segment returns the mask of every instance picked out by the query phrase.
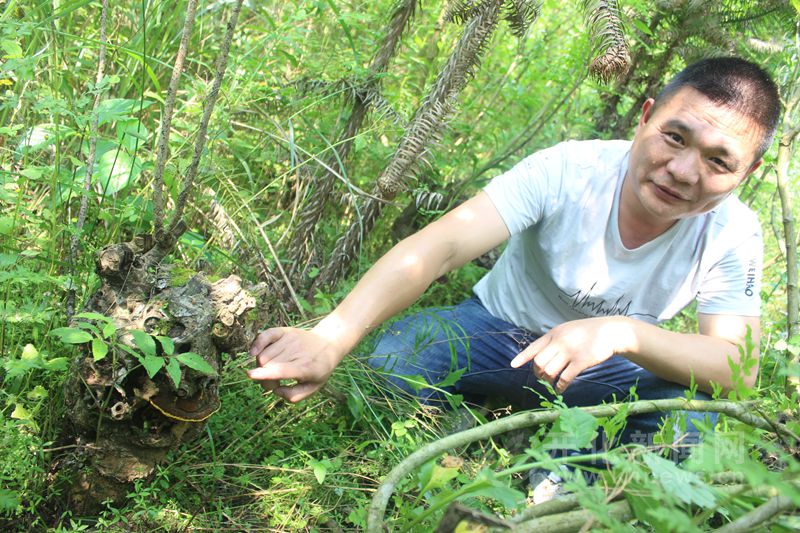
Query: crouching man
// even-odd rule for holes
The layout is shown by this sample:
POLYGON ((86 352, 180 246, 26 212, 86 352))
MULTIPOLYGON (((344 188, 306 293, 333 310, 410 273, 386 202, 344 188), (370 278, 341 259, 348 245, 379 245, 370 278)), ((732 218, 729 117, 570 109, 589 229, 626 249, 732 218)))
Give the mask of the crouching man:
MULTIPOLYGON (((457 382, 445 390, 473 399, 500 395, 519 405, 532 408, 540 400, 530 389, 546 394, 538 380, 548 380, 571 407, 624 399, 634 385, 640 399, 681 397, 693 380, 705 398, 715 383, 724 390, 734 387, 728 358, 738 361, 749 330, 758 357, 762 239, 757 217, 731 193, 760 165, 774 134, 780 109, 776 86, 760 67, 735 57, 702 60, 684 69, 653 99, 646 100, 632 141, 569 141, 535 153, 489 183, 480 193, 389 250, 365 275, 339 306, 312 329, 272 328, 260 333, 250 348, 258 364, 248 375, 290 402, 302 400, 321 388, 339 363, 367 333, 414 302, 435 279, 509 240, 498 263, 475 285, 472 296, 457 306, 416 314, 389 327, 369 360, 396 386, 430 403, 443 400, 437 387, 414 391, 402 376, 421 375, 433 386, 453 371, 464 371, 457 382), (697 301, 698 333, 676 333, 657 326, 697 301), (281 386, 281 379, 297 380, 293 386, 281 386)), ((655 432, 663 415, 632 417, 625 435, 655 432)), ((744 380, 752 387, 758 365, 744 380)))

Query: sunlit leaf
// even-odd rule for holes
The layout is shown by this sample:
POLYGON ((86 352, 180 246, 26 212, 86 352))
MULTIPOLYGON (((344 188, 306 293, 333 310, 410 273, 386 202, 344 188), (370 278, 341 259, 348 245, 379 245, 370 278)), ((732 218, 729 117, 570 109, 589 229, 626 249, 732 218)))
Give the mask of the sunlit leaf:
POLYGON ((192 352, 187 352, 175 356, 178 361, 190 368, 207 375, 215 375, 217 374, 213 367, 200 355, 192 352))
POLYGON ((145 108, 151 105, 154 101, 148 100, 141 101, 136 99, 107 98, 99 103, 98 110, 98 114, 99 126, 111 122, 124 119, 130 119, 132 113, 138 112, 140 108, 145 108))
POLYGON ((149 377, 152 379, 160 369, 164 366, 165 362, 163 357, 156 356, 148 354, 143 358, 142 363, 149 377))
POLYGON ((57 336, 63 342, 69 344, 80 344, 92 341, 92 335, 85 331, 77 328, 67 327, 52 329, 48 334, 57 336))
POLYGON ((160 343, 162 347, 164 354, 169 356, 173 355, 174 351, 174 342, 172 338, 165 336, 157 336, 157 338, 160 343))
POLYGON ((130 333, 133 337, 134 343, 145 355, 156 356, 156 345, 152 336, 145 332, 140 330, 131 330, 130 333))
POLYGON ((177 388, 179 387, 181 379, 181 371, 179 362, 174 358, 170 358, 166 366, 166 372, 173 382, 174 386, 177 388))
POLYGON ((108 345, 101 339, 97 338, 92 338, 92 348, 93 360, 96 361, 102 360, 108 353, 109 349, 108 345))
POLYGON ((108 317, 99 313, 93 312, 83 312, 75 315, 75 319, 81 318, 98 321, 106 323, 111 321, 111 318, 108 317))
POLYGON ((577 408, 562 410, 552 429, 543 442, 543 449, 548 450, 567 449, 578 450, 589 446, 597 436, 597 429, 599 424, 596 418, 582 410, 577 408))

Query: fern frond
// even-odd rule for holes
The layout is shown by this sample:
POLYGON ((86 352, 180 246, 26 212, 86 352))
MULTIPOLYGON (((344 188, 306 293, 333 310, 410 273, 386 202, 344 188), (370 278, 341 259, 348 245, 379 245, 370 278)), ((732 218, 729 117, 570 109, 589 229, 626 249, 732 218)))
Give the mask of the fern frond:
POLYGON ((385 198, 392 198, 406 187, 405 181, 412 173, 414 166, 421 162, 426 151, 436 142, 436 138, 444 125, 457 96, 474 74, 475 69, 480 65, 480 58, 497 23, 502 0, 485 0, 480 9, 466 26, 457 44, 407 129, 392 159, 378 180, 378 186, 385 198))
POLYGON ((541 2, 536 0, 505 0, 504 7, 503 19, 507 21, 513 34, 518 38, 522 38, 527 30, 539 16, 541 9, 541 2))
POLYGON ((446 7, 443 18, 445 22, 453 22, 458 24, 462 24, 471 19, 479 9, 483 0, 450 0, 446 7))
POLYGON ((620 76, 627 72, 630 65, 630 56, 616 0, 583 0, 583 8, 584 8, 593 48, 597 51, 597 55, 590 65, 590 73, 599 80, 607 82, 613 77, 620 76))

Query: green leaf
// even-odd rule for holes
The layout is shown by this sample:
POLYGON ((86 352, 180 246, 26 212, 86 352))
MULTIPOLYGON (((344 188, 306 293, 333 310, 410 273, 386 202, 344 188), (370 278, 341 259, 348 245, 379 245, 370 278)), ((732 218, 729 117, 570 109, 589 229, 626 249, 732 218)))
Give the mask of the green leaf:
POLYGON ((484 469, 479 472, 474 481, 463 487, 461 493, 457 499, 460 500, 469 497, 481 496, 496 500, 508 509, 512 509, 525 499, 525 495, 519 491, 511 488, 501 480, 497 479, 490 470, 484 469))
POLYGON ((664 491, 683 503, 696 505, 705 508, 713 507, 716 503, 716 497, 712 489, 695 474, 679 467, 674 463, 651 452, 643 454, 643 462, 650 468, 653 478, 659 482, 664 491))
POLYGON ((26 421, 32 420, 33 416, 22 404, 16 402, 14 411, 11 414, 11 418, 21 420, 28 420, 26 421))
POLYGON ((164 358, 148 354, 143 358, 142 363, 148 375, 148 377, 152 379, 160 369, 164 366, 165 362, 164 358))
POLYGON ((83 312, 75 315, 75 319, 81 318, 85 319, 98 321, 100 322, 107 323, 111 322, 111 318, 99 313, 91 312, 83 312))
POLYGON ((6 372, 6 376, 11 379, 24 375, 32 369, 41 368, 39 364, 35 361, 22 359, 9 359, 2 364, 6 372))
POLYGON ((407 383, 415 392, 419 392, 421 389, 430 387, 430 386, 425 379, 424 376, 418 374, 414 375, 398 375, 400 374, 394 376, 401 379, 407 383))
POLYGON ((107 344, 101 339, 97 338, 92 338, 92 348, 93 360, 96 361, 102 360, 108 354, 109 348, 107 344))
POLYGON ((36 385, 33 389, 27 392, 26 397, 31 400, 36 400, 43 399, 48 397, 48 391, 44 387, 40 385, 36 385))
MULTIPOLYGON (((99 184, 101 190, 104 195, 113 195, 124 189, 134 182, 141 172, 142 168, 140 156, 134 159, 126 149, 116 146, 99 154, 95 163, 92 176, 92 183, 99 184)), ((85 180, 86 167, 82 165, 75 173, 74 183, 81 183, 85 180)))
POLYGON ((88 332, 94 336, 100 336, 100 331, 98 327, 93 324, 89 322, 77 321, 76 326, 88 332))
POLYGON ((142 147, 147 140, 149 133, 147 129, 142 125, 140 121, 135 119, 118 122, 116 127, 117 141, 127 149, 131 153, 142 147))
POLYGON ((188 367, 204 374, 213 376, 217 374, 213 367, 200 355, 192 352, 187 352, 175 356, 177 360, 188 367))
POLYGON ((117 329, 116 325, 112 321, 103 326, 102 331, 102 336, 107 339, 111 337, 116 333, 117 329))
POLYGON ((80 344, 92 341, 92 335, 85 331, 77 328, 67 327, 52 329, 48 334, 58 336, 62 343, 71 344, 80 344))
POLYGON ((65 371, 68 367, 68 359, 65 357, 57 357, 52 359, 45 361, 45 367, 47 370, 58 371, 65 371))
POLYGON ((435 459, 422 466, 420 472, 420 493, 424 494, 432 490, 443 488, 451 480, 455 478, 459 475, 459 467, 444 467, 436 463, 435 459))
POLYGON ((170 358, 168 363, 166 366, 166 372, 173 382, 174 386, 177 388, 179 387, 181 379, 181 371, 179 362, 174 358, 170 358))
POLYGON ((313 472, 319 484, 322 484, 324 481, 328 471, 326 464, 322 461, 318 461, 310 458, 309 463, 312 466, 313 472))
POLYGON ((156 356, 156 345, 154 339, 146 332, 139 330, 131 330, 130 333, 133 337, 134 343, 145 355, 156 356))
POLYGON ((17 509, 20 505, 20 499, 19 494, 15 491, 10 490, 6 489, 0 489, 0 511, 13 511, 17 509))
POLYGON ((2 48, 5 53, 4 57, 10 59, 23 57, 23 51, 20 45, 16 41, 6 40, 2 40, 0 43, 0 48, 2 48))
POLYGON ((29 343, 23 349, 21 356, 22 360, 35 360, 39 358, 39 352, 34 345, 29 343))
POLYGON ((15 224, 14 217, 10 216, 2 216, 0 219, 0 235, 8 235, 14 230, 15 224))
POLYGON ((468 369, 463 368, 456 371, 450 372, 441 382, 437 383, 436 387, 443 388, 448 387, 453 385, 459 380, 463 373, 468 369))
POLYGON ((146 100, 142 101, 135 99, 110 98, 101 101, 98 107, 98 117, 100 125, 119 120, 132 118, 130 114, 139 111, 141 103, 141 108, 145 108, 151 105, 154 101, 146 100))
POLYGON ((597 430, 599 423, 595 417, 578 408, 563 409, 543 443, 543 449, 548 450, 566 449, 577 450, 587 447, 593 442, 597 435, 597 430))
POLYGON ((174 351, 174 342, 172 338, 164 336, 156 336, 162 347, 164 354, 169 356, 173 355, 174 351))
POLYGON ((654 34, 649 27, 645 23, 640 20, 633 18, 635 19, 631 19, 632 24, 640 31, 646 35, 651 36, 654 34))

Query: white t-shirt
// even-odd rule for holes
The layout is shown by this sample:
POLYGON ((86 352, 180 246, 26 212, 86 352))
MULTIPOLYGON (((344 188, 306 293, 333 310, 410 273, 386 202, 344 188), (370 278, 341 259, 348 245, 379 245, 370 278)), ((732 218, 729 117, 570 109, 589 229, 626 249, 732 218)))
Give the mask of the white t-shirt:
POLYGON ((493 179, 485 188, 512 236, 495 266, 472 289, 492 315, 541 334, 562 322, 589 317, 624 315, 652 323, 668 320, 697 298, 700 313, 760 316, 760 287, 763 247, 760 227, 756 215, 732 195, 708 213, 680 220, 665 233, 636 249, 627 249, 621 242, 618 226, 618 204, 622 182, 627 169, 630 141, 594 141, 568 141, 529 156, 509 171, 493 179))

